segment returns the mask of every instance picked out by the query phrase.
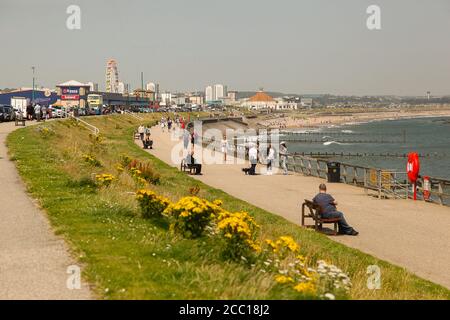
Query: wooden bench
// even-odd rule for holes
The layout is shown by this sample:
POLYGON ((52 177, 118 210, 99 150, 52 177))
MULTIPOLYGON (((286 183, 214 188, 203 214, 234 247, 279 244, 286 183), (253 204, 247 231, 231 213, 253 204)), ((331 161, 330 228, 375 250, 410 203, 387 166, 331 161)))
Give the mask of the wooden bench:
POLYGON ((180 171, 185 172, 189 172, 189 174, 193 174, 194 169, 195 171, 195 166, 191 164, 187 164, 185 159, 181 160, 180 171))
POLYGON ((325 219, 321 218, 321 207, 309 200, 305 200, 305 201, 302 205, 302 226, 305 227, 305 218, 309 218, 313 219, 314 223, 314 227, 316 231, 323 231, 323 224, 334 224, 334 235, 338 235, 338 223, 340 220, 339 218, 325 219), (308 208, 309 212, 306 212, 306 208, 308 208))
POLYGON ((21 126, 25 126, 25 122, 26 120, 22 118, 23 119, 18 119, 16 116, 15 121, 15 126, 19 126, 19 123, 21 123, 21 126))

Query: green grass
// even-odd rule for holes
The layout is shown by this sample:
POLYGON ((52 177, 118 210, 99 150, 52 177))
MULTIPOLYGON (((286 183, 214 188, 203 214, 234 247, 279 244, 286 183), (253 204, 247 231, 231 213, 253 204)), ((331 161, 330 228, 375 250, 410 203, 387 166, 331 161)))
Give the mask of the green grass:
MULTIPOLYGON (((84 267, 83 278, 90 282, 99 298, 116 299, 294 299, 300 297, 290 290, 282 290, 274 284, 272 275, 259 273, 243 265, 224 261, 220 256, 213 239, 206 237, 195 240, 182 239, 168 231, 167 224, 141 219, 133 193, 137 189, 132 179, 124 173, 109 189, 98 189, 92 184, 90 176, 95 173, 117 173, 114 168, 122 153, 137 159, 150 161, 162 177, 162 183, 152 189, 174 200, 189 194, 189 188, 198 185, 201 189, 199 196, 212 200, 221 198, 228 210, 244 210, 250 212, 261 226, 263 236, 270 239, 284 234, 293 236, 301 246, 302 253, 314 259, 324 259, 338 266, 350 275, 353 283, 351 299, 450 299, 450 293, 447 289, 419 278, 404 270, 356 250, 334 242, 323 235, 299 227, 282 218, 199 182, 160 161, 136 146, 132 140, 132 132, 139 123, 128 116, 88 117, 89 122, 99 127, 106 141, 100 146, 91 142, 88 131, 70 121, 57 121, 39 125, 50 128, 50 134, 44 134, 34 126, 17 130, 9 135, 8 142, 11 157, 14 161, 30 192, 47 212, 55 232, 63 236, 73 249, 73 254, 84 267), (382 271, 382 289, 374 291, 366 288, 367 277, 366 272, 368 265, 378 265, 382 271), (102 164, 102 168, 90 167, 82 161, 82 154, 92 152, 102 164)), ((153 121, 152 115, 147 115, 147 124, 153 121)))

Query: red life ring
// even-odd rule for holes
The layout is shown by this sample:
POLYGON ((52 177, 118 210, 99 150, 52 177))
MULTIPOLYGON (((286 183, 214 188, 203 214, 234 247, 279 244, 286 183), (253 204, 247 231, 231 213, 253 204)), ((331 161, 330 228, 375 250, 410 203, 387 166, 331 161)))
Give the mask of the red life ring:
POLYGON ((416 182, 419 176, 420 169, 420 165, 419 156, 417 153, 410 153, 408 156, 407 171, 408 177, 411 182, 414 183, 416 182))

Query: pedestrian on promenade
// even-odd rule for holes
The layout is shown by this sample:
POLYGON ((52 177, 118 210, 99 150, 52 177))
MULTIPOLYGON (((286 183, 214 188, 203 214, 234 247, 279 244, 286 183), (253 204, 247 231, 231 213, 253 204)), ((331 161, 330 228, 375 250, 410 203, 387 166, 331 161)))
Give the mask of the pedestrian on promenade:
POLYGON ((162 132, 164 132, 165 124, 164 120, 161 120, 161 124, 160 122, 162 132))
POLYGON ((288 174, 287 164, 288 156, 288 149, 285 142, 284 141, 280 143, 280 147, 279 151, 280 155, 280 165, 283 170, 283 174, 286 175, 288 174))
POLYGON ((138 127, 138 131, 141 141, 145 140, 144 139, 144 137, 145 129, 143 125, 141 125, 138 127))
POLYGON ((267 153, 267 175, 272 175, 272 168, 273 162, 275 159, 275 151, 271 144, 270 143, 267 153))
POLYGON ((224 156, 224 160, 226 163, 227 159, 227 154, 229 147, 229 145, 225 135, 224 135, 221 141, 221 152, 222 152, 224 156))
POLYGON ((258 150, 256 144, 252 143, 250 148, 249 151, 249 158, 250 164, 251 166, 249 171, 249 175, 256 175, 256 168, 258 160, 258 150))
POLYGON ((47 109, 45 105, 44 106, 43 105, 41 109, 42 113, 42 117, 43 121, 47 120, 47 114, 48 116, 47 111, 47 109))
POLYGON ((26 111, 27 115, 27 119, 31 121, 32 119, 33 121, 33 116, 34 110, 32 105, 31 104, 27 106, 26 111))
POLYGON ((38 104, 37 103, 34 107, 35 119, 39 122, 41 118, 41 106, 38 104))
POLYGON ((183 132, 183 145, 185 152, 188 148, 190 139, 190 135, 188 130, 184 129, 183 132))
POLYGON ((320 214, 321 218, 326 219, 331 219, 338 218, 340 219, 338 223, 339 227, 339 234, 357 236, 359 233, 350 226, 346 221, 342 212, 337 211, 337 207, 338 203, 335 200, 331 195, 327 193, 327 188, 325 184, 321 184, 319 187, 319 192, 313 199, 314 203, 320 206, 321 210, 320 209, 320 214))
POLYGON ((145 127, 144 131, 146 140, 150 140, 151 132, 151 131, 150 127, 146 126, 148 127, 145 127))
POLYGON ((172 120, 169 118, 167 124, 169 133, 171 131, 172 125, 172 120))

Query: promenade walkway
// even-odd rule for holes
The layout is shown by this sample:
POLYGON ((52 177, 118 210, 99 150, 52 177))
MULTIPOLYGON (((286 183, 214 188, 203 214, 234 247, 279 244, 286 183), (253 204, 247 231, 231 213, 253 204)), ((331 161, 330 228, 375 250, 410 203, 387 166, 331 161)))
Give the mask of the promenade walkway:
POLYGON ((55 235, 51 228, 45 213, 41 211, 27 194, 25 187, 21 180, 13 163, 8 158, 5 142, 7 135, 15 129, 14 123, 0 123, 0 299, 55 299, 59 300, 74 299, 88 299, 92 298, 90 290, 83 283, 81 290, 68 290, 67 281, 70 275, 66 273, 68 267, 76 264, 70 255, 68 249, 63 240, 55 235))
MULTIPOLYGON (((450 208, 432 204, 407 200, 380 200, 367 196, 362 188, 341 184, 329 184, 329 191, 339 203, 339 209, 345 213, 348 222, 361 233, 356 237, 344 236, 330 237, 334 240, 405 268, 421 277, 450 288, 450 208)), ((202 165, 203 176, 193 176, 194 178, 266 210, 279 215, 296 224, 300 224, 301 210, 299 206, 305 199, 311 199, 317 193, 319 184, 325 181, 321 179, 303 176, 298 174, 265 176, 266 175, 246 176, 241 172, 242 165, 202 165)), ((173 166, 179 168, 179 163, 172 163, 171 158, 172 147, 180 141, 172 141, 171 136, 167 131, 163 133, 159 127, 153 127, 152 136, 155 142, 155 149, 148 152, 173 166)))

